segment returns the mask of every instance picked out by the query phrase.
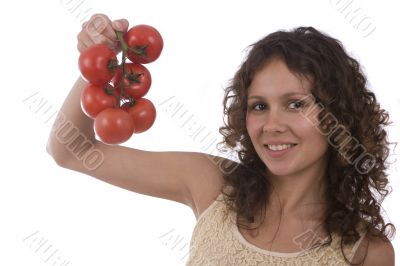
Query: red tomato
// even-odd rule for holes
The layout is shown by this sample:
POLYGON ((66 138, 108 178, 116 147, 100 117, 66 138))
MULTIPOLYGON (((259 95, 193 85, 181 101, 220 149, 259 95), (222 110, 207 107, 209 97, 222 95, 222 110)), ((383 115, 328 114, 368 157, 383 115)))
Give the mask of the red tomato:
POLYGON ((127 56, 131 61, 143 64, 149 63, 155 61, 160 55, 163 48, 163 40, 161 35, 154 27, 147 25, 141 24, 143 25, 137 25, 129 29, 124 35, 124 39, 126 43, 130 49, 128 49, 127 56))
POLYGON ((140 133, 148 130, 153 124, 155 120, 156 116, 156 110, 154 104, 149 100, 145 98, 138 98, 133 105, 131 102, 124 103, 121 107, 121 109, 125 110, 131 115, 134 125, 134 133, 140 133))
POLYGON ((106 144, 119 144, 126 141, 132 136, 134 127, 133 121, 130 115, 125 111, 119 108, 107 108, 101 112, 97 115, 94 121, 94 128, 95 132, 101 141, 106 144))
POLYGON ((111 80, 115 73, 117 69, 118 65, 118 61, 116 55, 112 49, 107 46, 103 44, 95 44, 82 52, 79 57, 79 68, 82 75, 86 80, 95 85, 103 85, 107 83, 111 80))
POLYGON ((81 96, 81 105, 82 109, 87 116, 93 119, 102 111, 107 108, 111 108, 116 106, 118 101, 115 93, 116 93, 112 85, 108 84, 101 86, 94 85, 89 83, 83 90, 81 96))
MULTIPOLYGON (((151 79, 151 75, 148 69, 144 66, 140 64, 136 63, 126 63, 125 66, 126 71, 125 72, 125 76, 123 79, 123 94, 130 96, 136 99, 142 97, 147 94, 150 88, 152 80, 151 79)), ((120 86, 122 73, 122 69, 119 69, 113 79, 113 83, 117 91, 117 95, 119 95, 120 86)))

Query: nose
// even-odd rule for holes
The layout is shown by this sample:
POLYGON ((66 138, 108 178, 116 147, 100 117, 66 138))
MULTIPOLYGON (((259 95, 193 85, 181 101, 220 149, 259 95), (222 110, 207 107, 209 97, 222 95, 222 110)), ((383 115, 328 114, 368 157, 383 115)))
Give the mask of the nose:
POLYGON ((263 132, 284 132, 286 128, 286 124, 284 120, 284 117, 277 111, 273 111, 271 110, 266 116, 263 127, 263 132))

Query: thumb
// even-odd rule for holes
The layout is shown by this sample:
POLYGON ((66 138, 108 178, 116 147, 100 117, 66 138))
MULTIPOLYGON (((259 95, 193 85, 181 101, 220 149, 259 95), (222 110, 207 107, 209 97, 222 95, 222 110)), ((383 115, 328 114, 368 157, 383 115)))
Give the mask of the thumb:
POLYGON ((125 32, 128 30, 129 24, 128 20, 124 19, 120 19, 118 20, 114 20, 112 23, 112 27, 115 29, 113 30, 125 32))

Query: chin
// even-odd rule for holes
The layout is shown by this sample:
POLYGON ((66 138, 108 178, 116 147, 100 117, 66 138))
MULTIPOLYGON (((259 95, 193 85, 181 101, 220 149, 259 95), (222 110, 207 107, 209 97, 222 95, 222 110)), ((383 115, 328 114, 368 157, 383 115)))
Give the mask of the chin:
POLYGON ((269 174, 271 174, 275 176, 288 176, 293 174, 295 172, 288 170, 290 169, 284 168, 286 169, 274 167, 268 167, 267 165, 267 170, 269 174))

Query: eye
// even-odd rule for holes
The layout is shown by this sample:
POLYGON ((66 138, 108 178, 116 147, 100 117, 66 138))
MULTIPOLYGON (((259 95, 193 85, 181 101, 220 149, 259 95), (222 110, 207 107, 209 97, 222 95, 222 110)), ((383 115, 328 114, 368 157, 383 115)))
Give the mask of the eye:
POLYGON ((265 104, 261 103, 253 103, 255 104, 250 104, 248 110, 251 111, 260 111, 264 109, 265 109, 265 104))
MULTIPOLYGON (((256 103, 249 104, 247 109, 248 111, 252 111, 259 112, 264 110, 268 107, 265 103, 259 102, 254 102, 256 103)), ((292 100, 294 101, 289 101, 289 108, 293 110, 297 110, 300 109, 305 106, 305 103, 303 101, 297 100, 292 100)))
POLYGON ((304 102, 300 101, 291 101, 289 104, 289 106, 293 106, 294 108, 292 109, 299 109, 304 106, 304 102))

